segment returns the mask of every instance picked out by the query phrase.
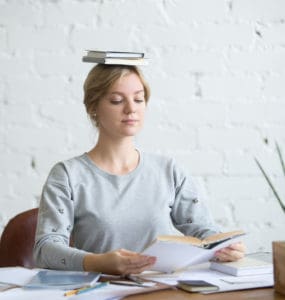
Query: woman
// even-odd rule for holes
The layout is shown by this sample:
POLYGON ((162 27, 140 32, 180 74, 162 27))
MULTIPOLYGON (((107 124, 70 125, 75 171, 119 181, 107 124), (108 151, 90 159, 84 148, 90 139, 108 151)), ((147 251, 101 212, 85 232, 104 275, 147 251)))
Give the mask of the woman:
MULTIPOLYGON (((217 229, 197 195, 190 177, 186 176, 173 160, 162 156, 143 153, 134 147, 134 138, 143 126, 145 113, 150 93, 149 88, 140 70, 134 66, 99 65, 90 71, 84 85, 84 102, 87 112, 97 128, 99 133, 98 140, 94 148, 82 155, 57 164, 53 167, 44 186, 40 205, 34 252, 36 262, 39 267, 59 269, 95 271, 113 274, 122 274, 139 273, 150 268, 157 258, 140 254, 144 247, 158 235, 167 234, 191 235, 201 238, 216 233, 217 229), (68 246, 71 234, 74 247, 68 246)), ((220 260, 234 260, 243 256, 244 246, 239 243, 219 251, 216 255, 220 260)))

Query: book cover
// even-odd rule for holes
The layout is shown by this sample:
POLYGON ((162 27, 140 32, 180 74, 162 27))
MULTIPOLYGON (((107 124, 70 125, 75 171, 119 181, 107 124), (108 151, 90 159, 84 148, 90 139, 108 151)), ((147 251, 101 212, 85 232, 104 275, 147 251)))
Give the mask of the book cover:
POLYGON ((88 62, 101 64, 120 65, 147 65, 148 63, 146 59, 144 58, 104 58, 100 58, 89 56, 83 56, 82 61, 84 62, 88 62))
POLYGON ((177 287, 186 291, 191 292, 213 291, 215 291, 219 290, 219 287, 206 281, 202 280, 178 280, 177 287))
POLYGON ((100 276, 100 273, 92 272, 69 271, 51 270, 41 270, 34 276, 32 278, 24 287, 27 288, 45 288, 68 289, 72 289, 79 288, 85 286, 91 286, 95 284, 98 280, 100 276))
POLYGON ((237 242, 241 241, 245 233, 242 231, 234 231, 232 232, 222 233, 211 236, 203 240, 194 237, 186 236, 159 236, 141 252, 147 255, 156 256, 157 258, 156 262, 152 268, 155 271, 170 273, 180 269, 183 269, 189 266, 201 263, 206 262, 213 258, 216 251, 237 242))
POLYGON ((114 58, 142 58, 144 57, 144 53, 140 52, 133 52, 115 51, 107 51, 91 50, 87 50, 87 55, 88 57, 101 58, 109 58, 107 57, 114 58))
POLYGON ((211 262, 210 267, 213 270, 232 275, 237 276, 255 275, 262 274, 266 274, 273 273, 273 266, 272 262, 266 262, 266 261, 246 256, 246 257, 234 262, 217 262, 215 261, 211 262))

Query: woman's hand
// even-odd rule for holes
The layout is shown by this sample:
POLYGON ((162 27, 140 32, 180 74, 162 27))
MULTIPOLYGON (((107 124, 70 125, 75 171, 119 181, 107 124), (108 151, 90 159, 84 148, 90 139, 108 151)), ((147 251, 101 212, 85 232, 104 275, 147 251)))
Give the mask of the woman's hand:
POLYGON ((246 248, 243 242, 239 242, 231 245, 225 248, 219 250, 215 253, 215 257, 218 261, 225 262, 235 261, 240 259, 243 258, 246 250, 246 248))
POLYGON ((144 255, 134 252, 123 249, 113 251, 100 254, 87 254, 84 258, 83 263, 83 267, 85 271, 92 271, 101 272, 107 274, 117 274, 121 275, 132 274, 137 274, 142 272, 150 268, 155 262, 156 258, 152 256, 148 256, 144 255))

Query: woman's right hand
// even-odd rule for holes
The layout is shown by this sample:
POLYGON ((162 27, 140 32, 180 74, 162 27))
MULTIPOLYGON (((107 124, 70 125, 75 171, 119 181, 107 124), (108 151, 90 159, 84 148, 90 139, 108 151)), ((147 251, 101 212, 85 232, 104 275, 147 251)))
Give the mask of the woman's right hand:
POLYGON ((106 274, 120 275, 135 274, 141 273, 145 270, 150 269, 155 262, 157 257, 143 255, 141 254, 123 249, 113 251, 100 254, 87 254, 84 258, 83 263, 83 267, 85 271, 91 271, 100 272, 106 274))

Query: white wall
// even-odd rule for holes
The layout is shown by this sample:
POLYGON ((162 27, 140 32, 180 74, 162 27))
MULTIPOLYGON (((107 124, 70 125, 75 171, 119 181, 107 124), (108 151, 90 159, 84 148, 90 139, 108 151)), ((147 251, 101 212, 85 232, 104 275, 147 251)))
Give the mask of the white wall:
POLYGON ((200 180, 215 219, 226 230, 242 228, 249 232, 248 245, 249 251, 270 250, 272 240, 284 239, 285 216, 256 166, 252 157, 258 156, 279 187, 285 200, 285 183, 278 160, 274 143, 278 140, 285 154, 285 2, 281 0, 125 0, 102 1, 50 0, 43 1, 29 0, 0 0, 0 233, 10 217, 24 210, 37 206, 43 184, 50 169, 55 162, 80 154, 92 146, 96 136, 86 116, 82 102, 82 83, 92 64, 82 64, 81 59, 84 49, 92 48, 146 52, 151 61, 149 66, 143 68, 152 87, 152 94, 146 126, 138 141, 141 148, 174 156, 200 180))

